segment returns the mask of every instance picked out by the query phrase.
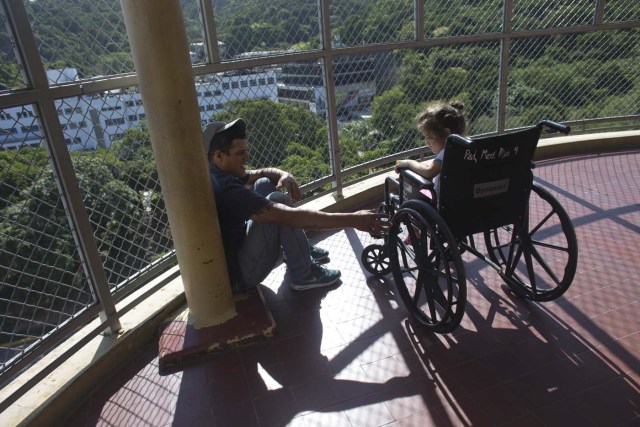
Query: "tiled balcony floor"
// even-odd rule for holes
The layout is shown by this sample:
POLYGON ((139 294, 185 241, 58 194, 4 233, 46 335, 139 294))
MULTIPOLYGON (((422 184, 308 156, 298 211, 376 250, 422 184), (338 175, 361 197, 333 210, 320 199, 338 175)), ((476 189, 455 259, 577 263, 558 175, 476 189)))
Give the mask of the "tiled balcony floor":
POLYGON ((491 268, 465 254, 468 283, 468 306, 461 326, 451 335, 435 335, 414 329, 396 300, 393 281, 373 278, 359 264, 359 253, 373 239, 353 230, 326 232, 315 239, 331 252, 331 265, 343 270, 341 287, 298 293, 292 291, 282 265, 264 283, 268 305, 277 323, 278 335, 269 341, 217 355, 178 373, 163 376, 158 373, 157 342, 100 388, 66 421, 64 425, 151 426, 431 426, 595 426, 640 425, 640 262, 640 153, 625 153, 539 163, 534 174, 561 202, 573 219, 580 245, 578 272, 569 292, 555 302, 543 304, 527 302, 514 297, 491 268))

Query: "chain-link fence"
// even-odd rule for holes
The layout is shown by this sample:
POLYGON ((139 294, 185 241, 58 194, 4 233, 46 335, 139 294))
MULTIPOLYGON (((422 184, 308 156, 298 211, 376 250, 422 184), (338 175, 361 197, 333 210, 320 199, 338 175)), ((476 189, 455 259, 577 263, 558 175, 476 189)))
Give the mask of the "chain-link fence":
POLYGON ((640 72, 635 64, 640 53, 640 29, 634 28, 575 34, 534 37, 514 40, 511 46, 507 111, 507 128, 519 127, 531 124, 543 118, 549 118, 566 121, 578 121, 587 119, 637 115, 640 110, 640 88, 638 84, 640 72))
MULTIPOLYGON (((0 51, 2 54, 0 57, 0 94, 8 91, 11 89, 16 89, 23 88, 25 84, 20 73, 20 68, 16 59, 15 53, 12 47, 12 41, 8 33, 5 31, 0 33, 0 51)), ((0 28, 7 28, 7 18, 3 10, 0 8, 0 28)), ((3 128, 0 132, 4 132, 3 128)))
MULTIPOLYGON (((182 4, 202 123, 242 117, 247 119, 252 168, 276 166, 294 173, 307 195, 340 190, 342 184, 387 167, 397 158, 429 154, 415 125, 415 116, 432 101, 456 99, 464 103, 472 135, 498 132, 548 119, 581 124, 585 128, 624 128, 640 126, 640 72, 636 63, 640 53, 640 4, 633 0, 596 1, 502 0, 481 1, 343 0, 210 1, 184 0, 182 4)), ((19 360, 28 360, 29 350, 85 310, 101 304, 81 245, 72 212, 86 214, 91 230, 88 243, 94 247, 109 292, 116 301, 133 287, 132 275, 149 270, 172 251, 172 241, 148 134, 144 106, 133 75, 133 65, 119 0, 45 0, 17 2, 0 0, 0 233, 0 362, 2 373, 19 360), (63 189, 62 181, 77 183, 82 203, 74 206, 63 189), (70 168, 59 170, 53 152, 60 148, 68 156, 70 168)))

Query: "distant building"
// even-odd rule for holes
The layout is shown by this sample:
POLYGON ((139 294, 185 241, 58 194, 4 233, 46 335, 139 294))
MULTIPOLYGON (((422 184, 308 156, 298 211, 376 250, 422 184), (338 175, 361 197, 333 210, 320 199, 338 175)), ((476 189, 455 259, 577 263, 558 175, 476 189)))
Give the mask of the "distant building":
POLYGON ((48 70, 46 72, 49 84, 54 84, 67 83, 79 80, 78 70, 74 68, 64 68, 60 69, 48 70))
MULTIPOLYGON (((334 58, 334 78, 338 103, 337 107, 339 115, 347 114, 351 111, 368 107, 371 103, 376 92, 375 73, 375 60, 369 56, 346 56, 334 58)), ((306 105, 309 110, 321 115, 326 115, 327 103, 323 68, 321 62, 317 60, 284 64, 278 74, 278 97, 281 102, 296 105, 306 105)))
MULTIPOLYGON (((120 89, 103 93, 70 98, 56 101, 58 115, 69 151, 82 150, 93 150, 100 146, 108 148, 116 141, 123 138, 127 129, 138 126, 146 117, 142 99, 140 92, 120 89)), ((223 73, 207 77, 204 81, 196 83, 196 89, 201 121, 203 125, 209 122, 214 113, 224 110, 226 103, 233 100, 256 99, 267 99, 278 103, 276 72, 272 70, 258 71, 254 70, 243 73, 223 73)), ((44 142, 43 135, 37 115, 31 105, 13 107, 0 110, 0 149, 15 149, 25 145, 38 146, 44 142)), ((60 84, 63 78, 78 79, 76 71, 52 70, 49 78, 60 84)))

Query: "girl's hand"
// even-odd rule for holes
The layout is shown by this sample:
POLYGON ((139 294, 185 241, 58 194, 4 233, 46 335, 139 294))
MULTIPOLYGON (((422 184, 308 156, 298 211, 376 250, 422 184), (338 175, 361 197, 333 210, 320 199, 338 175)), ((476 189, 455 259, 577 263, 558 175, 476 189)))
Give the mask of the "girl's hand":
POLYGON ((399 173, 401 169, 406 169, 409 167, 408 162, 407 160, 398 160, 397 159, 396 164, 394 169, 396 173, 399 173))

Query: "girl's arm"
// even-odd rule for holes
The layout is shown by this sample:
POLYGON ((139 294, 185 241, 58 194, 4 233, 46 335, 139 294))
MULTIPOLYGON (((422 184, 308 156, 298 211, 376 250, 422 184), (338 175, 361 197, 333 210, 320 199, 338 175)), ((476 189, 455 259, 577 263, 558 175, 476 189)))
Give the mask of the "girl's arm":
POLYGON ((422 163, 414 160, 410 160, 401 160, 397 162, 395 167, 395 171, 398 172, 402 169, 408 169, 427 179, 431 179, 438 175, 442 171, 442 166, 441 162, 434 162, 433 159, 428 160, 422 163))

